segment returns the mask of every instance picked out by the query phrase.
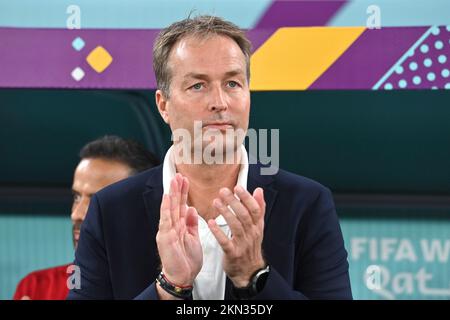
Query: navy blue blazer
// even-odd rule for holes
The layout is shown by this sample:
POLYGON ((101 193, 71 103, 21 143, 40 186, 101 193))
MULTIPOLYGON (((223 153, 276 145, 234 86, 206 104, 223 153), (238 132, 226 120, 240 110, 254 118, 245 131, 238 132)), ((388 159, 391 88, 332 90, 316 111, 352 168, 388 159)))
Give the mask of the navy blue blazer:
MULTIPOLYGON (((329 190, 315 181, 281 170, 276 175, 268 176, 260 175, 260 164, 249 166, 247 189, 252 193, 258 186, 263 188, 266 202, 265 225, 263 244, 263 255, 272 268, 264 288, 254 299, 352 299, 348 270, 347 254, 332 197, 329 190)), ((86 218, 82 225, 78 247, 75 254, 75 263, 81 270, 81 288, 69 291, 68 299, 158 299, 155 287, 155 280, 160 270, 156 240, 163 189, 162 184, 162 164, 140 174, 114 184, 100 191, 92 197, 86 218)), ((231 282, 227 277, 225 299, 233 299, 230 293, 231 282)))

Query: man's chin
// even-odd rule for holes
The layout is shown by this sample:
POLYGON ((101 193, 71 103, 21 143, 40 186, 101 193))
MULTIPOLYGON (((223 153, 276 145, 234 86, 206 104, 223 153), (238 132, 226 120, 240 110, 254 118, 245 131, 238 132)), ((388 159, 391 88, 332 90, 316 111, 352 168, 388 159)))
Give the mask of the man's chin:
POLYGON ((219 144, 211 143, 205 145, 202 151, 202 158, 204 163, 213 164, 235 164, 239 161, 237 157, 239 149, 237 145, 232 144, 229 146, 219 144))
POLYGON ((76 251, 77 245, 78 247, 79 238, 79 233, 75 235, 74 233, 72 239, 74 248, 76 251))

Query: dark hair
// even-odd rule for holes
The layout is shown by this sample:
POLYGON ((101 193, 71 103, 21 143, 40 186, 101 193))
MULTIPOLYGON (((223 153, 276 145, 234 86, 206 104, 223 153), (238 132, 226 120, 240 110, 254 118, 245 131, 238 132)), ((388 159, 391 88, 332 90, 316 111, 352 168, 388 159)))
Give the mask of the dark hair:
POLYGON ((135 174, 158 165, 160 164, 157 158, 142 145, 135 141, 112 135, 107 135, 97 139, 86 144, 81 150, 79 154, 81 159, 92 158, 97 158, 120 162, 130 167, 132 174, 135 174))

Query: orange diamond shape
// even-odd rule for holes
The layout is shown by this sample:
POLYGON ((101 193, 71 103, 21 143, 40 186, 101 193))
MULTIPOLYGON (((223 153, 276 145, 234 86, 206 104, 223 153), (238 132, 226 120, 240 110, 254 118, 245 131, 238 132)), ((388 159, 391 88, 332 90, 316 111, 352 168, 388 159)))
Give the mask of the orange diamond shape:
POLYGON ((86 59, 88 63, 96 72, 100 73, 104 71, 111 63, 113 60, 112 56, 109 53, 106 49, 101 46, 98 46, 90 52, 86 59))

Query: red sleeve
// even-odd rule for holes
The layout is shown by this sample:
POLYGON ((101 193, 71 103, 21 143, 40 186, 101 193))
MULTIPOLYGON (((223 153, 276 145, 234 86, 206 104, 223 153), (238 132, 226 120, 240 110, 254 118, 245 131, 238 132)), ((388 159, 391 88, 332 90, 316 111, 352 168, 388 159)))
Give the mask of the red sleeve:
POLYGON ((34 292, 36 287, 36 282, 37 284, 35 273, 31 273, 21 280, 17 286, 13 299, 14 300, 22 300, 25 295, 31 299, 32 296, 34 296, 34 292))
POLYGON ((21 300, 25 296, 32 300, 65 300, 68 293, 67 281, 68 275, 66 271, 68 265, 61 266, 38 271, 36 271, 31 273, 21 280, 16 289, 13 299, 16 300, 21 300))

